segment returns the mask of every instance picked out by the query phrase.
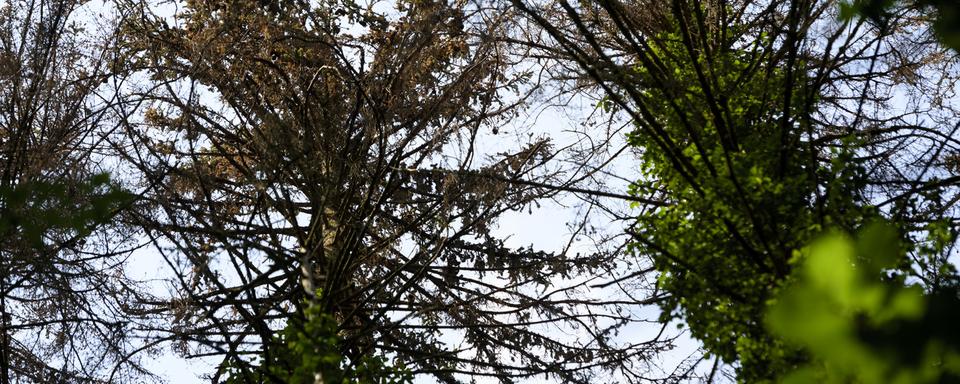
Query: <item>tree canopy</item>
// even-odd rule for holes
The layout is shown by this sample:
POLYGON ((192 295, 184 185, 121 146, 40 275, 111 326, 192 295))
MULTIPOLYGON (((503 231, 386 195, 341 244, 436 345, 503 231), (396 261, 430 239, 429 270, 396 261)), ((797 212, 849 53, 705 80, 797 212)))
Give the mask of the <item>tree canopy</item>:
POLYGON ((960 378, 960 342, 950 329, 960 313, 955 249, 960 195, 960 117, 956 95, 959 9, 949 1, 723 0, 509 0, 203 0, 41 0, 0 5, 0 382, 116 382, 160 380, 146 362, 165 353, 214 362, 204 379, 216 383, 540 382, 936 382, 960 378), (503 231, 523 213, 568 224, 565 234, 532 227, 503 231), (695 346, 691 355, 674 359, 685 343, 695 346), (529 245, 547 237, 560 246, 529 245))

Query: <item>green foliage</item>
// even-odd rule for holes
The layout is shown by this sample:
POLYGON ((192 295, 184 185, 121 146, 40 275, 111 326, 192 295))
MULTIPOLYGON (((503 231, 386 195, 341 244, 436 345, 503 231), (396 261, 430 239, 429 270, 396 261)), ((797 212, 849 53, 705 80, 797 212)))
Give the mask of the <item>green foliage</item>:
POLYGON ((385 358, 377 356, 363 356, 360 361, 349 364, 340 351, 340 340, 337 333, 338 326, 334 317, 321 311, 319 306, 311 305, 306 308, 304 315, 306 319, 292 317, 285 328, 268 345, 268 351, 253 372, 232 368, 227 383, 262 383, 267 382, 312 384, 316 383, 333 384, 401 384, 412 383, 412 374, 401 365, 389 366, 385 358))
POLYGON ((67 237, 82 238, 97 226, 110 220, 118 209, 126 205, 133 199, 133 195, 112 184, 108 174, 98 174, 80 182, 66 181, 45 182, 41 181, 23 183, 10 187, 0 187, 0 205, 2 209, 0 216, 0 233, 8 234, 15 233, 29 245, 35 247, 43 247, 45 237, 55 236, 62 239, 67 237))
MULTIPOLYGON (((656 36, 647 53, 657 65, 638 64, 627 77, 635 82, 647 115, 628 138, 631 145, 641 149, 643 178, 630 187, 636 196, 666 195, 670 205, 640 212, 632 251, 651 254, 660 273, 658 288, 672 295, 661 302, 663 321, 682 319, 705 348, 728 362, 739 362, 738 379, 744 382, 769 382, 811 360, 808 352, 821 359, 820 353, 857 354, 859 346, 827 351, 829 341, 847 331, 822 301, 783 297, 797 313, 780 314, 794 320, 801 311, 815 317, 797 332, 812 339, 801 342, 785 336, 781 326, 774 334, 763 324, 768 303, 794 275, 798 252, 826 231, 851 234, 883 216, 866 195, 871 177, 863 152, 872 145, 867 135, 837 134, 814 145, 808 138, 818 136, 809 115, 818 102, 803 62, 790 72, 782 61, 762 59, 750 49, 776 44, 761 32, 751 44, 712 49, 710 55, 690 46, 698 39, 676 31, 656 36), (824 350, 813 348, 820 341, 824 350)), ((956 271, 943 257, 944 251, 957 237, 949 222, 932 217, 926 226, 898 232, 867 233, 866 256, 856 260, 860 273, 835 266, 843 261, 812 258, 808 267, 822 274, 810 283, 822 290, 849 290, 839 303, 876 318, 877 323, 918 321, 917 288, 866 288, 864 281, 884 270, 889 281, 902 283, 912 264, 950 278, 956 271), (910 261, 901 256, 908 251, 922 257, 910 261)), ((921 208, 898 202, 893 217, 920 217, 921 208)), ((894 328, 884 326, 857 328, 858 332, 872 332, 877 346, 894 328)), ((847 5, 844 12, 881 12, 865 5, 847 5)), ((860 372, 858 360, 836 362, 860 372)), ((942 201, 932 188, 923 196, 930 201, 942 201)), ((946 289, 953 283, 945 282, 927 288, 946 289)), ((913 350, 918 356, 928 352, 926 345, 913 350)), ((872 363, 887 361, 854 356, 872 363)), ((599 106, 608 111, 607 101, 599 106)))
MULTIPOLYGON (((682 318, 707 349, 727 361, 741 362, 740 377, 745 381, 766 380, 805 357, 768 334, 761 322, 767 300, 789 274, 792 250, 802 247, 825 228, 854 229, 876 212, 857 203, 866 170, 854 160, 855 141, 848 138, 832 150, 830 163, 811 162, 811 148, 801 142, 799 126, 805 123, 792 115, 786 129, 780 118, 789 74, 778 67, 758 61, 748 50, 730 49, 714 51, 709 63, 714 79, 707 88, 698 78, 696 64, 703 66, 708 60, 702 55, 691 57, 679 33, 660 35, 653 52, 665 68, 660 75, 642 66, 634 70, 640 84, 656 84, 656 76, 668 75, 667 86, 643 87, 644 102, 671 141, 678 144, 680 155, 656 149, 661 138, 640 128, 629 136, 631 145, 644 149, 642 165, 645 177, 633 185, 630 192, 641 197, 663 192, 673 202, 669 206, 643 212, 638 216, 639 233, 632 250, 654 254, 656 267, 662 274, 657 286, 673 295, 661 303, 664 321, 682 318), (711 98, 708 91, 723 98, 711 98)), ((794 111, 802 111, 802 85, 793 89, 794 111)), ((793 84, 803 85, 806 79, 794 73, 793 84)), ((757 44, 768 44, 765 36, 757 44)))
POLYGON ((855 242, 839 234, 834 234, 818 240, 796 254, 799 265, 793 280, 772 303, 767 316, 767 323, 771 331, 785 340, 810 352, 812 360, 796 367, 783 378, 784 383, 929 383, 960 379, 960 340, 953 329, 960 317, 956 291, 934 292, 928 296, 916 285, 905 286, 900 279, 890 279, 883 271, 897 266, 905 258, 895 230, 876 224, 867 228, 855 242))

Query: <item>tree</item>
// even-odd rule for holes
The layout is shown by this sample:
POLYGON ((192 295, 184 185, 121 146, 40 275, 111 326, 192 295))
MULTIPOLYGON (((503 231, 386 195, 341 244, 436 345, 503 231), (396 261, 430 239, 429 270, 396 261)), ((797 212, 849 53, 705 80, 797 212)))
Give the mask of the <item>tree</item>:
MULTIPOLYGON (((863 367, 898 360, 866 353, 847 370, 830 370, 836 359, 812 338, 790 337, 797 323, 789 305, 804 305, 818 316, 839 305, 844 311, 824 334, 843 336, 844 347, 915 352, 931 346, 904 335, 926 326, 940 333, 953 317, 933 310, 957 301, 958 277, 954 264, 960 155, 954 99, 955 57, 938 42, 951 45, 952 6, 943 2, 674 0, 670 2, 403 0, 390 7, 353 1, 187 0, 170 4, 121 0, 117 31, 85 32, 73 27, 78 2, 52 1, 8 5, 0 17, 0 160, 0 235, 1 380, 108 381, 145 373, 137 364, 137 353, 172 341, 182 355, 220 358, 212 382, 362 381, 429 375, 444 383, 489 376, 504 382, 544 376, 567 382, 648 380, 654 355, 672 347, 666 326, 680 320, 716 359, 702 379, 712 382, 722 361, 735 367, 739 381, 775 381, 801 368, 822 378, 905 372, 920 365, 871 371, 863 367), (565 195, 584 200, 587 210, 631 221, 629 247, 580 253, 509 247, 494 229, 501 217, 565 195), (482 137, 502 134, 531 103, 557 103, 570 95, 595 98, 608 132, 581 131, 582 143, 560 145, 547 134, 485 143, 482 137), (824 231, 855 233, 878 218, 893 222, 902 251, 876 265, 870 252, 838 252, 834 260, 803 248, 824 231), (170 297, 155 297, 123 274, 136 235, 143 237, 169 269, 170 297), (633 149, 641 176, 609 176, 633 180, 629 195, 598 189, 612 159, 633 149), (641 319, 631 311, 647 304, 661 307, 657 336, 632 343, 620 343, 616 333, 641 319), (829 273, 841 273, 846 291, 820 289, 829 273), (637 210, 628 216, 600 199, 631 201, 637 210), (618 122, 628 122, 627 144, 615 148, 618 122), (879 307, 873 297, 903 298, 904 306, 879 307), (619 290, 617 299, 586 295, 605 289, 619 290), (864 300, 843 301, 852 292, 869 293, 864 300), (118 186, 143 192, 135 201, 118 186)), ((665 382, 694 377, 706 354, 681 365, 665 382)), ((952 373, 954 356, 946 352, 931 360, 952 373)), ((587 216, 571 230, 575 235, 593 236, 587 216)))
POLYGON ((924 19, 929 20, 929 26, 933 33, 943 44, 955 50, 960 49, 960 31, 957 26, 960 21, 960 10, 953 2, 937 0, 901 1, 885 0, 857 0, 841 3, 841 18, 849 19, 856 15, 863 16, 886 33, 896 32, 889 23, 891 18, 897 13, 901 13, 905 11, 918 13, 924 19))
POLYGON ((111 128, 107 112, 110 98, 99 89, 109 76, 110 56, 109 31, 85 30, 76 13, 83 5, 75 1, 7 2, 0 7, 0 382, 83 383, 144 376, 138 358, 130 356, 143 345, 131 338, 137 334, 125 321, 137 317, 135 299, 141 295, 139 286, 126 276, 124 261, 129 239, 123 227, 108 224, 115 213, 130 202, 130 196, 111 181, 99 157, 103 135, 111 128))
POLYGON ((574 77, 594 84, 606 97, 600 105, 628 116, 636 128, 629 140, 642 153, 639 166, 647 174, 631 188, 636 197, 662 197, 672 204, 641 210, 634 230, 634 251, 651 257, 661 275, 659 286, 671 295, 661 303, 665 320, 682 318, 709 352, 736 366, 739 381, 769 381, 807 360, 807 355, 769 334, 763 322, 767 302, 791 276, 798 251, 827 227, 852 233, 876 216, 895 221, 910 250, 890 279, 917 278, 932 292, 956 284, 955 270, 947 260, 955 237, 955 179, 951 163, 957 119, 952 105, 941 97, 951 91, 939 85, 956 77, 951 60, 934 41, 916 43, 905 40, 919 28, 910 23, 916 12, 895 13, 888 24, 907 33, 892 35, 860 20, 836 21, 841 7, 834 1, 753 2, 679 1, 656 3, 608 1, 540 4, 515 0, 515 4, 549 40, 535 42, 548 56, 575 65, 574 77), (904 98, 905 111, 890 111, 893 97, 904 98), (952 245, 940 248, 927 246, 940 237, 952 245))
POLYGON ((572 188, 556 179, 545 165, 557 154, 547 138, 535 137, 501 153, 487 154, 477 147, 477 136, 496 131, 526 98, 505 96, 523 87, 526 71, 518 70, 512 50, 501 38, 511 14, 481 2, 401 1, 390 12, 364 8, 351 1, 320 2, 189 1, 171 18, 154 15, 149 7, 130 4, 124 39, 129 72, 151 78, 149 85, 127 96, 126 105, 141 105, 137 119, 128 120, 126 139, 115 142, 125 163, 155 187, 144 196, 149 207, 131 213, 131 222, 141 226, 175 273, 171 339, 182 343, 184 355, 220 355, 224 362, 212 378, 257 380, 271 371, 258 368, 250 354, 269 363, 285 352, 272 341, 281 327, 307 323, 307 307, 335 319, 347 370, 374 356, 388 356, 417 374, 429 374, 446 383, 490 375, 504 381, 544 374, 569 382, 583 382, 600 369, 630 369, 638 357, 669 346, 669 338, 618 346, 611 340, 616 328, 633 320, 617 309, 635 301, 603 301, 580 297, 591 280, 582 278, 617 261, 608 253, 581 255, 509 248, 490 231, 499 216, 572 188), (558 328, 581 333, 582 338, 555 338, 558 328), (442 340, 453 335, 464 340, 457 346, 442 340))
POLYGON ((252 374, 233 374, 227 379, 226 383, 263 382, 279 380, 284 383, 333 383, 338 384, 359 383, 412 384, 412 375, 402 367, 389 366, 383 358, 365 357, 358 363, 344 367, 345 363, 340 352, 340 338, 338 334, 339 325, 331 315, 320 312, 318 306, 309 306, 305 311, 305 320, 292 319, 282 331, 271 341, 271 361, 261 361, 252 374))

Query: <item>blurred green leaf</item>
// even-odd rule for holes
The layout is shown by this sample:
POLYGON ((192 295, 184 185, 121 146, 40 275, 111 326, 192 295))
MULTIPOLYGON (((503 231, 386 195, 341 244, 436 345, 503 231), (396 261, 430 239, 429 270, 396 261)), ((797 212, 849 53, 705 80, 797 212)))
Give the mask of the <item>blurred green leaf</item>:
POLYGON ((837 234, 828 235, 804 249, 801 264, 792 283, 784 288, 768 309, 766 323, 771 332, 810 353, 811 361, 798 366, 782 379, 788 383, 852 382, 869 383, 926 383, 939 382, 947 378, 960 379, 958 367, 960 340, 946 335, 960 317, 956 292, 943 292, 930 296, 917 286, 907 286, 883 278, 882 271, 896 265, 903 256, 896 231, 884 224, 874 224, 867 227, 856 240, 837 234))

